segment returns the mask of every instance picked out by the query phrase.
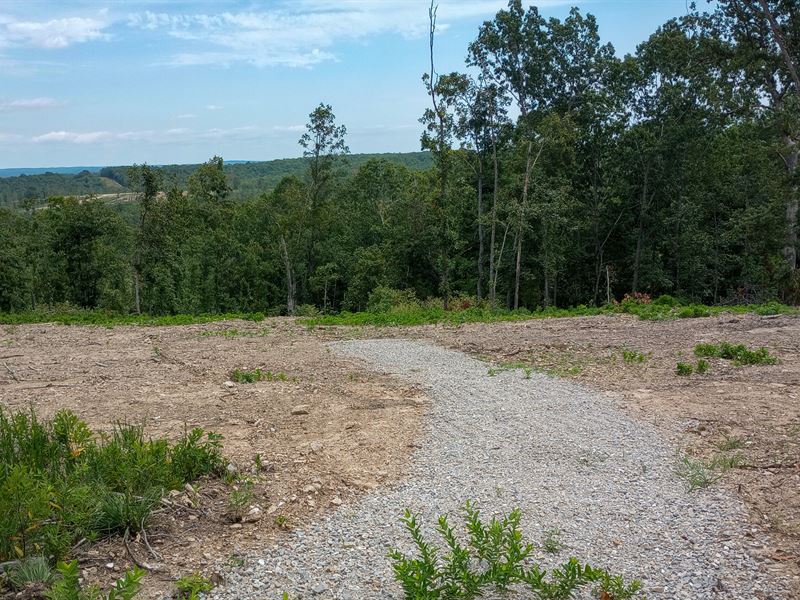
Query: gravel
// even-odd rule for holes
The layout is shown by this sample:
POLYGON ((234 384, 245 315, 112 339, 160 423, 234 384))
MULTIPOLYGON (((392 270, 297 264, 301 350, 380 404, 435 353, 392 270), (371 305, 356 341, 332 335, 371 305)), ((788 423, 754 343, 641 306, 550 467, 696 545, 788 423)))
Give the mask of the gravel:
POLYGON ((516 506, 523 510, 523 528, 528 538, 540 543, 548 530, 558 529, 565 548, 554 556, 538 550, 535 558, 548 567, 573 557, 642 581, 648 599, 717 599, 790 598, 788 582, 766 571, 755 550, 758 546, 742 503, 718 485, 690 493, 675 474, 676 452, 656 430, 621 413, 609 399, 578 385, 536 373, 527 376, 519 370, 490 375, 486 364, 465 355, 424 343, 400 340, 369 340, 333 343, 335 351, 366 360, 376 368, 423 385, 433 403, 408 478, 390 487, 378 488, 354 504, 343 506, 314 524, 291 532, 277 546, 249 558, 245 566, 226 572, 227 583, 213 592, 211 598, 280 598, 284 591, 292 598, 382 599, 403 597, 393 579, 387 552, 391 547, 411 550, 398 520, 406 506, 419 514, 430 527, 441 513, 456 516, 466 499, 476 500, 486 516, 507 513, 516 506))

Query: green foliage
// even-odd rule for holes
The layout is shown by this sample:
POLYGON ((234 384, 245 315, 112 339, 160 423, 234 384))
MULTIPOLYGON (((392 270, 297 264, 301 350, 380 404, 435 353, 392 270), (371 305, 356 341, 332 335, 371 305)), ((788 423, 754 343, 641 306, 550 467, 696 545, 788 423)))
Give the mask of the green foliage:
POLYGON ((23 590, 28 587, 38 585, 47 586, 54 580, 54 574, 52 568, 46 558, 42 556, 31 556, 20 559, 18 564, 9 570, 8 574, 8 579, 12 586, 17 590, 23 590))
POLYGON ((633 364, 638 363, 643 363, 648 358, 644 353, 631 349, 623 347, 622 352, 623 358, 625 362, 633 364))
MULTIPOLYGON (((300 319, 301 323, 309 327, 338 325, 343 326, 409 326, 440 323, 454 325, 481 322, 487 323, 509 321, 520 321, 545 318, 560 318, 622 313, 635 315, 644 320, 662 320, 678 318, 678 313, 674 307, 652 304, 630 304, 623 306, 557 308, 551 307, 534 311, 520 309, 513 311, 496 309, 492 310, 485 306, 476 306, 463 309, 444 310, 440 307, 401 304, 383 312, 361 312, 353 313, 344 311, 336 315, 325 315, 314 318, 300 319)), ((703 310, 706 316, 714 316, 729 312, 739 314, 759 311, 760 305, 742 305, 740 306, 704 306, 703 310)), ((797 309, 783 305, 781 309, 783 314, 797 314, 797 309)))
POLYGON ((297 377, 289 377, 283 372, 273 372, 269 370, 265 371, 259 368, 251 370, 245 370, 236 368, 231 373, 231 379, 236 382, 245 384, 254 383, 261 381, 297 381, 297 377))
POLYGON ((620 578, 578 562, 574 557, 548 575, 539 565, 529 563, 534 546, 523 539, 520 529, 521 513, 517 509, 502 519, 493 518, 487 523, 483 521, 476 507, 468 501, 463 510, 467 540, 462 541, 444 515, 439 518, 436 530, 444 543, 443 548, 433 544, 426 539, 416 516, 407 509, 401 520, 416 547, 416 557, 411 557, 395 549, 390 552, 394 573, 408 600, 469 599, 482 597, 491 592, 502 595, 526 589, 536 598, 543 600, 559 600, 571 598, 578 589, 596 584, 602 589, 618 589, 622 598, 633 598, 641 585, 635 581, 626 586, 620 578))
POLYGON ((69 562, 59 562, 57 567, 60 577, 55 583, 45 594, 46 600, 130 600, 136 596, 141 589, 141 581, 145 574, 145 571, 136 567, 124 574, 123 578, 117 580, 112 588, 107 594, 103 594, 99 588, 91 586, 85 588, 81 587, 77 560, 69 562))
POLYGON ((676 374, 680 376, 687 376, 691 375, 694 371, 694 367, 690 364, 681 362, 678 362, 676 366, 676 374))
POLYGON ((241 521, 249 509, 253 501, 254 496, 253 489, 253 483, 248 480, 239 482, 235 488, 229 493, 227 505, 227 514, 229 519, 235 522, 241 521))
POLYGON ((117 424, 110 434, 95 436, 85 424, 69 411, 61 411, 49 422, 40 421, 34 411, 10 413, 0 410, 0 561, 38 555, 61 557, 81 538, 91 539, 143 528, 165 490, 175 489, 203 475, 223 472, 220 436, 195 429, 186 432, 176 444, 171 445, 165 440, 146 440, 142 426, 117 424))
POLYGON ((720 479, 721 475, 714 472, 710 465, 698 459, 695 459, 689 456, 684 456, 679 462, 676 468, 676 474, 684 481, 688 491, 693 491, 705 488, 711 485, 720 479))
POLYGON ((735 365, 776 364, 778 361, 776 357, 772 356, 767 348, 763 347, 752 350, 741 344, 734 345, 727 342, 723 342, 719 344, 699 344, 693 349, 696 356, 721 358, 733 361, 735 365))
POLYGON ((704 374, 708 371, 709 367, 709 365, 707 361, 703 359, 699 359, 697 362, 695 369, 698 374, 704 374))
POLYGON ((546 530, 541 546, 545 551, 551 554, 558 554, 565 546, 560 538, 561 534, 561 530, 557 528, 546 530))
POLYGON ((177 593, 176 598, 183 600, 196 600, 199 596, 199 594, 211 591, 214 587, 211 581, 204 577, 199 573, 195 573, 182 577, 175 582, 177 593))
POLYGON ((207 314, 180 314, 159 316, 126 314, 97 310, 84 309, 61 305, 52 310, 42 309, 28 312, 8 313, 0 313, 0 324, 47 323, 56 323, 64 325, 92 325, 109 327, 127 325, 152 326, 171 326, 200 324, 239 319, 251 321, 262 321, 265 317, 263 313, 229 313, 207 314))

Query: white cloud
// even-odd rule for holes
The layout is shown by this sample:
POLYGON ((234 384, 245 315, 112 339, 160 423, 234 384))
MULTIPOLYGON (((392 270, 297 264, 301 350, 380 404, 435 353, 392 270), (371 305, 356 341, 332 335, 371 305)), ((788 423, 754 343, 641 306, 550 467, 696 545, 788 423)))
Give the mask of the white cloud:
POLYGON ((29 138, 32 143, 48 143, 87 144, 109 142, 142 142, 155 144, 168 143, 189 143, 207 140, 231 139, 238 140, 256 139, 268 135, 268 131, 254 126, 244 126, 231 128, 215 128, 203 130, 195 130, 187 128, 173 128, 165 130, 135 130, 120 132, 99 131, 85 132, 78 132, 62 130, 49 132, 29 138))
POLYGON ((300 132, 305 131, 306 127, 305 125, 277 125, 273 127, 273 130, 281 132, 300 132))
POLYGON ((64 104, 50 97, 38 97, 36 98, 20 99, 5 101, 0 101, 0 112, 10 112, 28 110, 41 110, 61 107, 64 104))
POLYGON ((218 105, 210 104, 205 106, 206 110, 213 111, 220 110, 224 107, 218 105))
MULTIPOLYGON (((185 42, 186 49, 167 58, 166 64, 177 66, 208 65, 228 66, 234 63, 247 63, 259 66, 307 67, 337 58, 332 48, 339 42, 355 41, 374 36, 395 34, 413 38, 426 35, 428 30, 428 0, 283 0, 272 9, 208 14, 179 14, 147 11, 129 16, 128 26, 148 31, 165 31, 168 35, 185 42)), ((498 10, 508 5, 506 0, 441 0, 438 12, 439 27, 446 29, 449 22, 477 16, 490 17, 498 10)), ((566 4, 570 0, 539 0, 538 5, 566 4)))
MULTIPOLYGON (((7 46, 30 46, 48 49, 55 49, 64 48, 74 44, 99 39, 105 39, 109 36, 103 30, 110 25, 107 21, 95 18, 73 16, 43 21, 21 21, 6 17, 0 20, 0 47, 7 46)), ((101 17, 106 14, 101 10, 101 17)))
POLYGON ((63 142, 77 144, 86 144, 95 143, 108 140, 114 138, 112 133, 105 131, 100 131, 80 133, 67 131, 53 131, 37 136, 33 137, 31 141, 35 143, 50 142, 63 142))

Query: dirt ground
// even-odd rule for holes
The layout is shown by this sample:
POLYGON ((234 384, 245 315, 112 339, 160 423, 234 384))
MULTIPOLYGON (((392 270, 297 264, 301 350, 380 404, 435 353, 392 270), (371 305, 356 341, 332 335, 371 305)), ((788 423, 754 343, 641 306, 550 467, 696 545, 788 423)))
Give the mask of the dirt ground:
MULTIPOLYGON (((654 322, 627 316, 605 316, 506 323, 404 328, 317 328, 310 331, 288 319, 272 319, 262 323, 232 322, 176 327, 69 327, 46 325, 0 326, 0 405, 20 410, 32 404, 45 416, 68 407, 101 431, 118 419, 146 423, 148 433, 178 438, 186 425, 223 433, 225 452, 237 469, 257 480, 255 502, 265 515, 257 523, 232 523, 226 515, 229 488, 221 481, 200 482, 195 492, 174 493, 148 530, 150 544, 165 558, 154 560, 140 539, 131 544, 132 553, 156 568, 147 577, 146 598, 167 591, 177 577, 196 571, 214 577, 214 564, 240 561, 240 554, 267 544, 290 529, 372 488, 402 478, 427 404, 423 390, 366 370, 357 362, 335 356, 323 342, 339 339, 377 337, 421 338, 484 358, 488 368, 527 367, 579 381, 615 398, 621 408, 662 430, 682 452, 706 461, 736 454, 738 463, 717 481, 741 496, 752 512, 754 544, 761 544, 766 568, 795 575, 800 599, 800 317, 727 316, 654 322), (676 375, 676 362, 697 363, 692 350, 697 343, 723 341, 766 347, 781 360, 777 365, 736 366, 723 359, 709 359, 710 371, 685 377, 676 375), (288 380, 226 385, 234 368, 259 368, 287 374, 288 380), (643 353, 643 362, 625 361, 623 349, 643 353), (310 405, 308 415, 290 414, 300 404, 310 405), (256 469, 255 454, 262 456, 263 469, 256 469)), ((125 548, 118 540, 83 549, 79 560, 89 580, 109 582, 132 564, 125 548)))
MULTIPOLYGON (((147 434, 178 439, 186 427, 197 427, 223 434, 224 453, 238 471, 256 481, 253 503, 261 509, 261 519, 254 523, 233 523, 227 515, 230 490, 223 481, 200 481, 193 492, 173 493, 147 529, 149 543, 163 559, 153 558, 139 538, 130 545, 133 555, 153 568, 145 579, 145 597, 155 597, 170 589, 175 578, 197 571, 213 577, 212 564, 239 561, 240 554, 268 543, 277 535, 380 484, 402 476, 426 403, 423 393, 409 385, 364 370, 357 362, 337 357, 316 338, 287 320, 275 319, 263 323, 231 322, 179 327, 70 327, 51 325, 0 326, 0 406, 16 410, 34 406, 39 414, 48 417, 67 407, 98 431, 109 430, 116 420, 145 424, 147 434), (286 375, 288 381, 265 381, 249 384, 230 384, 230 373, 234 368, 268 370, 286 375), (308 405, 308 414, 292 415, 298 405, 308 405), (261 455, 261 468, 256 467, 256 454, 261 455)), ((119 539, 82 549, 78 556, 85 579, 106 585, 132 565, 131 558, 119 539)))
POLYGON ((718 317, 667 321, 644 321, 627 315, 529 321, 527 322, 415 328, 407 333, 479 356, 498 366, 511 363, 524 364, 541 371, 576 380, 614 397, 620 406, 635 417, 658 426, 682 451, 707 463, 719 457, 735 456, 739 465, 715 475, 722 475, 717 485, 727 485, 745 501, 758 530, 753 532, 763 543, 763 555, 767 568, 794 576, 796 595, 800 599, 800 317, 728 315, 718 317), (696 344, 725 342, 766 348, 781 361, 775 365, 736 366, 724 359, 707 359, 711 366, 706 374, 676 375, 677 362, 696 364, 693 348, 696 344), (644 362, 629 362, 623 358, 623 348, 645 354, 644 362))

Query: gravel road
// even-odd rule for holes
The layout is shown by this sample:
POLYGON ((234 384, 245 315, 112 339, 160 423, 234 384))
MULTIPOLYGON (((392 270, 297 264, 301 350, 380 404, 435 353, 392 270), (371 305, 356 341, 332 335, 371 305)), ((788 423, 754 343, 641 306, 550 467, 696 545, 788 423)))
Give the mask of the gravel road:
POLYGON ((335 351, 371 362, 372 367, 423 385, 433 402, 409 477, 391 487, 377 489, 355 504, 340 508, 315 524, 294 531, 275 548, 249 558, 245 566, 227 572, 227 585, 212 592, 212 598, 280 598, 284 590, 293 598, 385 599, 403 597, 394 583, 386 554, 390 546, 408 547, 398 519, 407 506, 432 524, 439 513, 455 514, 466 499, 476 500, 486 516, 522 508, 524 532, 534 541, 541 541, 546 530, 558 529, 565 548, 555 556, 541 552, 536 555, 546 566, 572 557, 642 580, 649 599, 789 599, 788 583, 766 572, 752 550, 755 545, 743 505, 718 485, 690 494, 675 474, 676 452, 655 430, 624 415, 608 399, 581 386, 535 373, 528 378, 520 371, 505 371, 490 377, 486 364, 460 353, 423 343, 399 340, 370 340, 335 343, 335 351))

